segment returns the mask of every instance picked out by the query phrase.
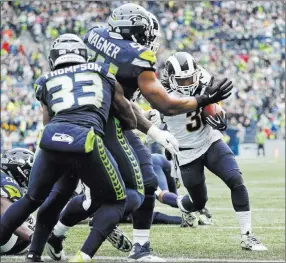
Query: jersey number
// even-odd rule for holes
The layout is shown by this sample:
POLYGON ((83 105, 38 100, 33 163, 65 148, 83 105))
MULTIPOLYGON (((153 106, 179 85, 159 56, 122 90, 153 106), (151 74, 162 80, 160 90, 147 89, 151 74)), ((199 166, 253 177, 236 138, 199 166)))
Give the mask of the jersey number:
POLYGON ((51 107, 52 111, 56 113, 63 110, 69 109, 75 104, 80 106, 87 105, 93 105, 100 109, 103 99, 103 88, 102 81, 100 77, 97 73, 83 72, 74 74, 74 79, 68 76, 59 76, 54 78, 50 80, 46 83, 47 90, 51 92, 52 96, 51 107), (74 88, 75 84, 81 86, 83 92, 79 95, 75 97, 74 88), (91 84, 84 84, 89 83, 91 84))
POLYGON ((200 110, 194 111, 187 113, 186 118, 186 129, 190 132, 196 131, 196 130, 200 129, 201 125, 202 125, 203 121, 201 117, 201 108, 200 110))

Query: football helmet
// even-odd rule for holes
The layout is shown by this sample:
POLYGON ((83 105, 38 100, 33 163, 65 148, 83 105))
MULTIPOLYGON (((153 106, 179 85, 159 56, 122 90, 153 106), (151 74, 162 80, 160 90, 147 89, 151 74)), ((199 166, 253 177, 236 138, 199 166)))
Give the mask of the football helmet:
POLYGON ((148 46, 154 53, 155 55, 158 51, 160 46, 159 40, 161 35, 160 31, 160 27, 159 22, 155 15, 154 15, 150 12, 148 12, 148 14, 150 18, 152 23, 151 24, 151 28, 149 40, 148 46))
POLYGON ((73 34, 63 34, 58 37, 53 43, 50 49, 49 54, 48 61, 49 59, 49 65, 51 70, 56 70, 59 65, 68 64, 77 64, 86 63, 88 57, 87 52, 87 48, 83 41, 77 36, 73 34))
POLYGON ((26 188, 28 185, 29 178, 34 158, 34 153, 27 149, 23 148, 15 148, 5 152, 1 157, 1 170, 15 179, 19 185, 20 186, 26 188))
POLYGON ((186 52, 177 52, 170 56, 167 61, 165 65, 163 76, 162 83, 168 83, 170 89, 178 93, 189 96, 194 95, 197 88, 198 88, 201 74, 201 71, 192 55, 186 52))
POLYGON ((108 19, 109 31, 121 35, 123 39, 130 40, 134 42, 138 43, 142 45, 146 45, 148 43, 150 35, 150 28, 152 23, 147 11, 142 7, 137 4, 129 3, 120 6, 114 10, 108 19))

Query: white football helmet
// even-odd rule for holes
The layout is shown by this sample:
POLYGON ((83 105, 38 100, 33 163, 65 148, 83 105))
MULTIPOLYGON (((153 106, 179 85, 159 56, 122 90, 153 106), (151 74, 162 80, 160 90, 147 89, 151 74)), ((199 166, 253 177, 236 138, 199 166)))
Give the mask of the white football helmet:
POLYGON ((190 96, 194 95, 199 85, 201 75, 201 71, 192 55, 186 52, 177 52, 169 57, 165 65, 163 77, 162 81, 169 84, 169 88, 177 93, 185 95, 190 96))

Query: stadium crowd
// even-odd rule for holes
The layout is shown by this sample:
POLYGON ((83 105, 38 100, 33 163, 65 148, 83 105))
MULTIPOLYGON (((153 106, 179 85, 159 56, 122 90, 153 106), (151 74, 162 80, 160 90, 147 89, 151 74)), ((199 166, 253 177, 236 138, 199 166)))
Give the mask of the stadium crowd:
MULTIPOLYGON (((229 126, 239 128, 244 133, 246 127, 262 127, 270 138, 285 138, 285 99, 284 95, 285 89, 285 23, 283 19, 285 10, 285 6, 282 1, 268 2, 261 1, 247 2, 223 1, 209 2, 144 1, 138 2, 157 16, 161 25, 161 45, 158 55, 158 69, 159 75, 168 56, 176 50, 182 50, 191 52, 198 62, 213 74, 219 77, 226 76, 232 79, 235 84, 235 93, 224 105, 229 117, 229 126)), ((10 148, 12 143, 23 143, 33 148, 41 125, 40 105, 35 99, 33 93, 33 82, 47 69, 46 51, 52 40, 62 33, 74 33, 82 36, 91 26, 104 24, 111 10, 119 5, 122 1, 87 2, 35 1, 31 2, 18 0, 10 2, 3 2, 1 10, 1 126, 1 151, 10 148)))

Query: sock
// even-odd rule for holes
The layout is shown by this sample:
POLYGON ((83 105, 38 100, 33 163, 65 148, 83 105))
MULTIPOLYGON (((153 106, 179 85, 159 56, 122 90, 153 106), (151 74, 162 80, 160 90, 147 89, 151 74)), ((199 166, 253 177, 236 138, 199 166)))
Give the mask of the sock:
POLYGON ((142 246, 147 242, 149 241, 149 239, 150 229, 133 229, 133 244, 138 243, 142 246))
POLYGON ((94 256, 98 249, 122 218, 124 212, 125 206, 125 199, 120 201, 116 201, 116 203, 107 204, 103 204, 95 213, 93 217, 91 230, 89 235, 82 247, 81 251, 83 252, 92 258, 94 256))
POLYGON ((155 204, 155 194, 150 195, 146 194, 145 197, 145 198, 142 204, 136 211, 132 213, 133 223, 133 229, 136 229, 149 230, 151 227, 153 216, 153 212, 155 204))
POLYGON ((180 225, 182 221, 182 218, 178 216, 171 216, 158 212, 154 212, 153 219, 153 224, 171 224, 180 225))
POLYGON ((177 198, 177 195, 173 193, 169 192, 168 192, 164 193, 164 194, 162 198, 162 201, 163 203, 171 206, 171 207, 178 208, 177 201, 176 202, 177 198))
POLYGON ((251 233, 251 211, 245 211, 243 212, 236 212, 237 217, 239 222, 240 228, 241 233, 242 235, 247 233, 247 232, 251 233))
POLYGON ((91 257, 83 252, 81 251, 80 250, 80 254, 82 258, 84 261, 85 262, 90 262, 91 261, 91 257))
POLYGON ((66 232, 71 228, 67 226, 66 226, 59 221, 58 221, 55 227, 54 226, 53 234, 58 237, 60 236, 64 236, 66 232))

